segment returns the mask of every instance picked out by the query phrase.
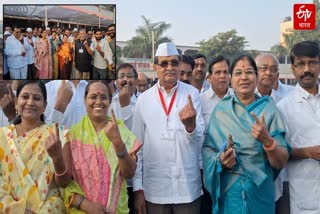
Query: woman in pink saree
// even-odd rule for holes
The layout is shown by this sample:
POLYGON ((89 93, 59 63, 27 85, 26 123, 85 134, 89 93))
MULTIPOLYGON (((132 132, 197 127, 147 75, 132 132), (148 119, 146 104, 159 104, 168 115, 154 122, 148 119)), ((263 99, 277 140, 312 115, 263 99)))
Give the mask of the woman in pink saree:
POLYGON ((36 69, 37 67, 37 78, 42 79, 51 79, 53 78, 52 65, 52 49, 51 44, 47 36, 47 32, 43 31, 41 34, 42 36, 36 43, 35 64, 36 69))

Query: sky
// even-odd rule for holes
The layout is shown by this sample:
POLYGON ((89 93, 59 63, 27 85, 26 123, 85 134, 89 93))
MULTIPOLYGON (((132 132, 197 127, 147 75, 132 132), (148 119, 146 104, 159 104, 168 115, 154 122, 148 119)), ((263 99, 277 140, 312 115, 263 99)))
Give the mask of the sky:
MULTIPOLYGON (((293 11, 293 5, 296 3, 312 3, 312 0, 212 0, 112 0, 108 1, 102 0, 78 0, 71 3, 76 4, 104 4, 111 3, 117 5, 116 23, 117 25, 117 41, 125 41, 129 40, 133 37, 138 26, 142 25, 142 15, 154 22, 159 22, 163 21, 172 25, 171 27, 164 35, 169 37, 178 45, 184 45, 193 46, 199 41, 208 39, 220 32, 225 32, 235 28, 240 36, 244 36, 248 42, 246 49, 269 50, 274 45, 280 43, 280 23, 288 16, 292 17, 293 11)), ((6 4, 12 4, 13 2, 19 4, 43 4, 48 1, 30 0, 22 0, 18 1, 2 0, 6 4)), ((49 3, 65 3, 65 0, 55 0, 49 3)), ((2 7, 0 8, 0 14, 2 19, 2 7)))

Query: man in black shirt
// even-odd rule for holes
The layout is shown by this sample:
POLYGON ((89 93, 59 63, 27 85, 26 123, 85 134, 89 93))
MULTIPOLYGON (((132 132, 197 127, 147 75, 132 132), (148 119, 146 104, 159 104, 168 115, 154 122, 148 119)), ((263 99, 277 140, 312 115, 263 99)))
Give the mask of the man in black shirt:
POLYGON ((75 40, 75 66, 77 71, 76 74, 76 79, 90 79, 90 74, 92 70, 92 66, 91 64, 92 56, 91 58, 92 52, 90 48, 90 45, 86 39, 86 31, 82 28, 79 32, 79 39, 75 40))

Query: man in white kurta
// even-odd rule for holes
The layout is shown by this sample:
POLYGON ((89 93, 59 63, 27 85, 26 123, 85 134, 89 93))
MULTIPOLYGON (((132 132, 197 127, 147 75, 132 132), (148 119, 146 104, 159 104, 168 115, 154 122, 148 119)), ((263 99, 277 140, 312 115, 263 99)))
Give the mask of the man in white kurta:
POLYGON ((159 45, 156 55, 154 69, 156 70, 159 80, 155 85, 140 95, 136 104, 133 122, 133 131, 137 137, 144 142, 143 148, 138 154, 138 160, 137 169, 133 181, 133 185, 135 193, 135 207, 139 213, 166 213, 170 214, 183 213, 200 213, 201 180, 199 164, 200 156, 198 147, 203 138, 204 126, 201 110, 199 93, 197 89, 178 80, 180 70, 178 53, 173 43, 163 43, 159 45))
POLYGON ((222 56, 218 56, 212 60, 209 65, 209 77, 211 85, 210 88, 200 95, 201 96, 202 112, 203 117, 205 124, 205 129, 209 128, 208 127, 210 118, 213 111, 215 107, 223 98, 233 94, 233 89, 229 88, 228 86, 230 82, 229 64, 229 60, 222 56))
POLYGON ((320 70, 320 52, 318 43, 308 41, 304 41, 296 44, 291 50, 290 55, 293 73, 298 82, 294 90, 277 104, 284 116, 288 128, 288 132, 286 138, 289 144, 293 147, 287 167, 290 193, 290 214, 316 214, 320 213, 320 204, 319 200, 320 196, 320 132, 320 87, 318 81, 320 70))

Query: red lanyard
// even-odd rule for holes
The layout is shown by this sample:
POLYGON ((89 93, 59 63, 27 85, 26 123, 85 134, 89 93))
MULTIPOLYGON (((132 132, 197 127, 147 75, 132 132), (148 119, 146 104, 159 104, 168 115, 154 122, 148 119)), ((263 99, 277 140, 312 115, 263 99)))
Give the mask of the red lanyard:
POLYGON ((167 109, 163 96, 163 95, 159 88, 158 89, 158 90, 160 98, 162 105, 163 108, 168 118, 168 116, 169 116, 173 106, 173 104, 175 100, 177 92, 177 88, 175 91, 172 97, 169 105, 169 109, 167 109))

